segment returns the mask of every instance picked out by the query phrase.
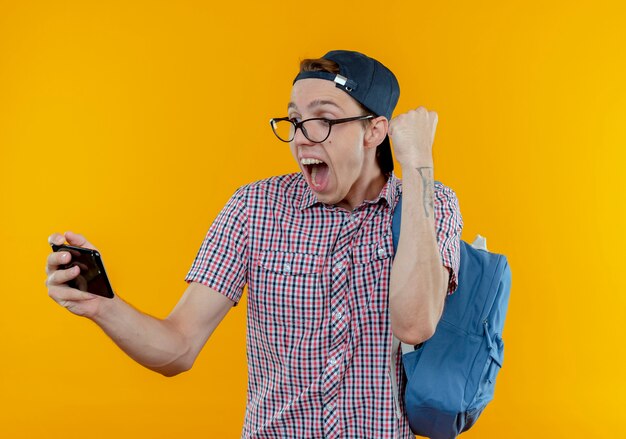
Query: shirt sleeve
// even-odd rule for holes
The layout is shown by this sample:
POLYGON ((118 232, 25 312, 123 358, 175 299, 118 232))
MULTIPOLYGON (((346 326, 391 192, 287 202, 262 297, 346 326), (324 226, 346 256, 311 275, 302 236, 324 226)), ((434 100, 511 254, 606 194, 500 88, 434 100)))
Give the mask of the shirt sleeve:
POLYGON ((229 298, 237 303, 241 298, 247 279, 248 244, 247 221, 247 214, 243 194, 243 188, 239 188, 231 198, 211 225, 205 238, 185 279, 186 283, 197 282, 207 286, 229 298))
POLYGON ((434 200, 434 204, 436 227, 436 234, 443 265, 448 268, 450 275, 447 294, 452 294, 456 289, 458 285, 458 278, 460 263, 460 240, 463 224, 462 217, 459 208, 458 200, 454 191, 448 187, 435 180, 434 200))

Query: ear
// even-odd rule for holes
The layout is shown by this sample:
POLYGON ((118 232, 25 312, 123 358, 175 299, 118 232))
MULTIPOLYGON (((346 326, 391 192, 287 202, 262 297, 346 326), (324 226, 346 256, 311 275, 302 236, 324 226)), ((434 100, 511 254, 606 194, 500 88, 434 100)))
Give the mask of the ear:
POLYGON ((389 123, 386 117, 382 116, 370 119, 370 124, 367 129, 364 135, 364 146, 367 148, 375 148, 382 143, 386 136, 388 132, 388 125, 389 123))

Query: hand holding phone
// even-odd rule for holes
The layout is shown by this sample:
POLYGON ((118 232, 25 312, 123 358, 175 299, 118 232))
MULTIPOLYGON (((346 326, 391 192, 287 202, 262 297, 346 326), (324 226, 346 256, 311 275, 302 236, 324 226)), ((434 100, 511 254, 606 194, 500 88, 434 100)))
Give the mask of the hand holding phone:
POLYGON ((61 269, 68 269, 78 265, 80 272, 76 278, 69 280, 66 284, 72 288, 87 292, 108 298, 113 298, 114 294, 107 276, 100 254, 97 250, 82 247, 63 244, 64 245, 50 244, 54 252, 63 251, 70 252, 71 261, 58 267, 61 269))

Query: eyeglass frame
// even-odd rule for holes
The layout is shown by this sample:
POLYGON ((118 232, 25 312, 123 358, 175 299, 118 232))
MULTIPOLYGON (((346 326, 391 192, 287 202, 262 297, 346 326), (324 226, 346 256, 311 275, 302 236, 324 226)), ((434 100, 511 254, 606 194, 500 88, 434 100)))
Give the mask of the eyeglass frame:
POLYGON ((364 115, 346 118, 335 119, 319 118, 311 118, 296 122, 291 118, 287 117, 270 119, 270 125, 275 136, 281 141, 287 143, 291 142, 295 137, 296 132, 299 128, 305 137, 310 141, 314 143, 322 143, 327 140, 331 133, 333 125, 354 121, 371 119, 377 117, 369 113, 369 115, 364 115), (315 141, 309 138, 307 133, 303 126, 304 123, 312 120, 323 120, 329 125, 327 137, 320 141, 315 141), (288 140, 283 140, 276 132, 274 128, 274 122, 287 121, 291 123, 295 128, 293 132, 293 136, 288 140))

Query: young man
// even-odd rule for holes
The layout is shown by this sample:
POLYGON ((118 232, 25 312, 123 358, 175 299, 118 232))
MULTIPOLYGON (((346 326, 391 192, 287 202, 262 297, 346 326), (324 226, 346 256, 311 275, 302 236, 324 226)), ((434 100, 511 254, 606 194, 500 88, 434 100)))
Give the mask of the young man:
MULTIPOLYGON (((188 288, 169 316, 161 320, 140 313, 118 297, 108 300, 64 286, 78 271, 57 269, 70 260, 66 251, 48 256, 48 295, 74 313, 92 319, 132 358, 149 368, 168 376, 188 370, 219 322, 240 299, 244 286, 248 284, 248 403, 242 437, 255 438, 412 438, 401 397, 403 382, 400 351, 392 348, 392 334, 406 343, 417 344, 431 337, 441 314, 445 296, 456 288, 462 222, 454 192, 433 180, 432 146, 437 120, 436 113, 419 108, 390 120, 400 92, 396 77, 379 62, 357 52, 333 51, 318 60, 304 60, 293 85, 287 118, 271 119, 272 128, 281 141, 288 142, 302 172, 268 179, 240 187, 214 221, 187 276, 188 288), (403 191, 402 233, 394 262, 391 228, 392 212, 403 191), (388 133, 403 172, 403 184, 394 176, 388 133), (391 360, 396 363, 396 376, 392 376, 391 360)), ((94 247, 81 236, 69 232, 50 236, 50 242, 94 247)))

